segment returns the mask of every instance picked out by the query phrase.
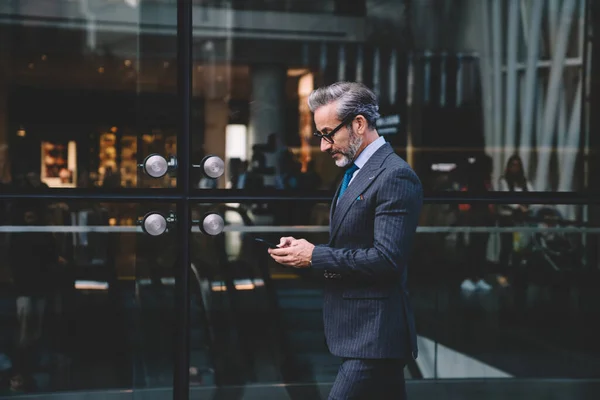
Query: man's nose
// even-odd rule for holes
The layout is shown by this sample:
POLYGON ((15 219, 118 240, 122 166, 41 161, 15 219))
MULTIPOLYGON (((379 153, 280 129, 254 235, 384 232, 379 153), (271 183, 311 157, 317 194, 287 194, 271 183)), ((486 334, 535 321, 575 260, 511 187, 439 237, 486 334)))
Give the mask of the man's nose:
POLYGON ((327 141, 323 139, 321 139, 320 148, 322 152, 325 152, 331 148, 332 144, 327 141))

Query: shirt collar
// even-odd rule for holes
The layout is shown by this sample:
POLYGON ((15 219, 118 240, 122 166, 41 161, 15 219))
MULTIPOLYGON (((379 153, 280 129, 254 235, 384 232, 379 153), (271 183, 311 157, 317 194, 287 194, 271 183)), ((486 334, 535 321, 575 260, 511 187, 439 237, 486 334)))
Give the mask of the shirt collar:
POLYGON ((375 152, 386 143, 386 142, 383 136, 380 137, 368 145, 359 155, 354 162, 361 170, 363 167, 375 152))

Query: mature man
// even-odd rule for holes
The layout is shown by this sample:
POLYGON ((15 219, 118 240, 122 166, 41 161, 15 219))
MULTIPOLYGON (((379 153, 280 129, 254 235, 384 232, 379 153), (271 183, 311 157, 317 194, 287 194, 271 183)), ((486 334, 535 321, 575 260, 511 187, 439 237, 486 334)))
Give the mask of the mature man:
POLYGON ((323 313, 326 339, 331 353, 343 359, 329 399, 406 399, 403 370, 408 359, 417 357, 416 337, 413 316, 406 287, 407 263, 422 204, 422 186, 417 176, 407 163, 394 153, 392 148, 376 131, 376 121, 379 116, 376 95, 360 83, 341 82, 312 91, 308 101, 318 132, 314 134, 321 139, 321 150, 330 154, 338 167, 347 168, 343 180, 333 200, 330 215, 330 239, 327 245, 314 245, 304 239, 281 237, 279 248, 268 250, 273 259, 283 265, 299 268, 310 268, 323 272, 326 279, 323 313))

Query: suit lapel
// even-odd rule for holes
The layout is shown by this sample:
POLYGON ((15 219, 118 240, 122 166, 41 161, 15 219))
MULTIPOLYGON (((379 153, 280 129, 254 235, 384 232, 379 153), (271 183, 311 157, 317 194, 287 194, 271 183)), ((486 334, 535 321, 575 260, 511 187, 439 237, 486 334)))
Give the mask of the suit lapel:
POLYGON ((373 184, 377 179, 378 175, 384 171, 383 162, 393 151, 390 145, 386 143, 374 153, 364 166, 358 171, 351 183, 337 203, 337 198, 339 193, 340 187, 339 187, 333 200, 330 215, 331 226, 330 229, 330 245, 338 232, 344 218, 359 195, 365 192, 367 188, 373 184))
POLYGON ((331 236, 332 231, 334 214, 337 207, 337 201, 341 187, 341 182, 340 182, 335 193, 330 209, 330 214, 329 218, 330 224, 330 238, 332 235, 331 236))

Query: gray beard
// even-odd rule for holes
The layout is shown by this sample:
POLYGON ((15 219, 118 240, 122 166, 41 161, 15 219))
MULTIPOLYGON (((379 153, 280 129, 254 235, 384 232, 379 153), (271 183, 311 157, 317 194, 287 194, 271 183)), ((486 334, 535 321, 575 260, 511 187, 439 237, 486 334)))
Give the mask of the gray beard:
POLYGON ((343 156, 338 160, 336 161, 336 165, 343 168, 347 166, 354 161, 356 155, 363 142, 363 138, 352 130, 350 132, 348 149, 346 152, 340 153, 343 156))

